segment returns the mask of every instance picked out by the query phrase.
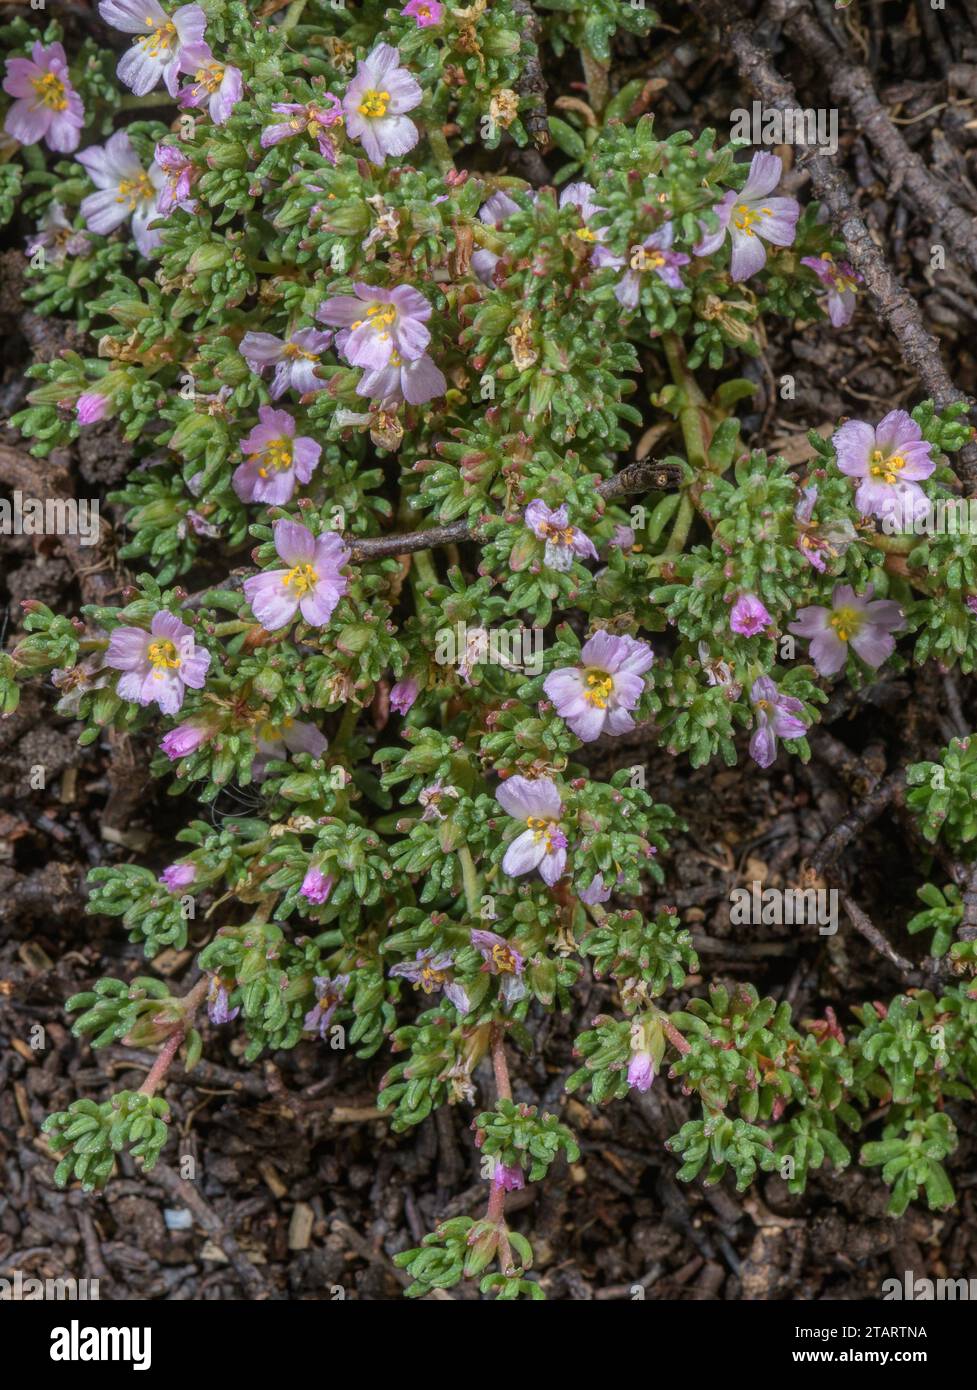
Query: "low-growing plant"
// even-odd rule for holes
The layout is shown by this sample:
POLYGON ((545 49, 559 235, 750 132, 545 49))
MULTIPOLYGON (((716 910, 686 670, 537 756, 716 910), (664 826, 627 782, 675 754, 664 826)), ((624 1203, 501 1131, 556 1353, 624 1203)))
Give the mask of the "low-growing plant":
MULTIPOLYGON (((863 1005, 855 1027, 804 1019, 747 984, 691 983, 701 966, 679 912, 647 910, 683 816, 657 794, 656 760, 808 759, 808 737, 831 690, 929 659, 970 673, 977 659, 977 574, 968 537, 920 524, 959 497, 951 457, 971 436, 961 407, 917 406, 812 435, 805 465, 745 447, 736 410, 755 386, 732 372, 777 318, 848 323, 860 284, 818 208, 779 191, 781 159, 761 151, 748 163, 711 131, 658 132, 640 80, 610 92, 607 63, 614 28, 649 32, 650 7, 543 0, 543 26, 527 25, 519 4, 296 0, 283 10, 226 0, 181 6, 101 0, 102 18, 135 39, 119 59, 89 38, 65 57, 58 22, 7 24, 6 132, 20 146, 5 167, 4 194, 38 221, 28 248, 28 302, 84 328, 88 346, 32 366, 33 389, 16 422, 39 459, 107 419, 132 446, 120 556, 139 570, 117 604, 87 604, 79 621, 28 601, 22 637, 0 666, 0 703, 11 714, 20 683, 49 673, 86 746, 119 730, 156 743, 153 771, 177 794, 220 811, 184 827, 169 867, 113 862, 92 871, 89 911, 117 917, 148 959, 193 940, 200 978, 181 999, 154 977, 102 980, 67 1004, 90 1043, 161 1047, 142 1090, 75 1103, 46 1122, 59 1182, 103 1187, 123 1149, 151 1167, 166 1141, 165 1071, 178 1054, 192 1067, 211 1027, 240 1031, 248 1059, 298 1044, 393 1056, 378 1101, 395 1131, 417 1125, 443 1104, 470 1107, 488 1193, 483 1219, 453 1218, 399 1257, 415 1297, 472 1277, 491 1298, 541 1297, 530 1240, 506 1220, 506 1194, 580 1154, 568 1125, 513 1098, 510 1059, 533 1050, 543 1014, 570 1011, 584 971, 614 983, 617 1011, 591 1019, 567 1087, 601 1104, 647 1091, 663 1072, 701 1108, 669 1142, 684 1181, 779 1172, 797 1193, 822 1166, 879 1165, 896 1214, 920 1196, 939 1209, 954 1201, 944 1162, 957 1142, 947 1106, 977 1085, 977 1003, 971 950, 950 954, 963 909, 956 888, 921 890, 942 986, 863 1005), (533 72, 542 43, 583 54, 589 101, 573 96, 548 118, 533 72), (502 172, 506 151, 549 138, 564 161, 553 188, 502 172), (627 461, 649 418, 668 448, 637 464, 627 461), (863 1124, 881 1136, 856 1147, 863 1124)), ((975 839, 970 741, 910 770, 908 799, 922 835, 969 859, 975 839)))

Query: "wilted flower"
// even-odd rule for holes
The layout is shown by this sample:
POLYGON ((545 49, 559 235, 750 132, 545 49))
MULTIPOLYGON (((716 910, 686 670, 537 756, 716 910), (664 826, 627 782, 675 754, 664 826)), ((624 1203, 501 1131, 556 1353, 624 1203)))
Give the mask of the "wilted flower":
POLYGON ((398 963, 390 969, 389 974, 394 977, 402 977, 428 994, 441 990, 462 1015, 469 1011, 470 1002, 463 986, 454 981, 451 972, 454 962, 454 956, 450 951, 436 952, 433 947, 418 950, 415 961, 398 963))
POLYGON ((771 766, 776 756, 777 738, 796 739, 806 734, 807 726, 796 716, 805 709, 801 700, 781 693, 773 680, 766 675, 755 679, 749 695, 756 719, 756 726, 749 745, 750 755, 759 766, 765 769, 771 766))
POLYGON ((419 291, 405 285, 389 290, 357 282, 354 286, 355 294, 334 296, 326 300, 317 311, 319 321, 345 330, 337 335, 336 346, 351 364, 376 372, 390 364, 395 355, 409 362, 415 362, 423 356, 430 341, 430 333, 425 324, 431 313, 431 305, 419 291))
POLYGON ((342 107, 337 97, 330 92, 325 92, 320 100, 306 104, 284 103, 272 103, 272 109, 275 113, 289 115, 289 120, 268 126, 261 132, 260 143, 264 149, 305 133, 316 141, 321 155, 334 165, 337 160, 337 149, 335 141, 328 132, 330 128, 342 122, 342 107), (325 100, 332 104, 328 107, 322 104, 325 100))
POLYGON ((537 499, 530 502, 524 513, 525 523, 538 538, 545 541, 544 563, 553 570, 566 571, 571 568, 575 556, 597 558, 597 552, 592 542, 580 529, 569 524, 567 504, 551 511, 542 500, 537 499))
POLYGON ((502 863, 503 871, 515 878, 538 867, 542 879, 551 887, 564 873, 567 855, 567 838, 560 824, 563 809, 556 785, 548 778, 530 780, 520 775, 511 777, 496 790, 496 799, 508 815, 525 823, 528 828, 516 837, 508 847, 502 863))
POLYGON ((177 146, 159 142, 155 148, 154 161, 165 177, 157 199, 157 210, 162 215, 169 214, 175 206, 192 213, 197 205, 190 196, 192 183, 196 175, 196 168, 185 152, 177 146))
POLYGON ((823 573, 829 561, 843 555, 856 537, 855 529, 848 518, 842 518, 820 525, 813 522, 813 515, 818 497, 818 487, 812 484, 803 489, 801 498, 795 508, 794 516, 798 529, 797 547, 814 568, 823 573))
POLYGON ((119 697, 145 705, 156 702, 164 714, 175 714, 182 704, 186 687, 203 689, 211 657, 209 650, 195 647, 192 629, 164 609, 154 614, 149 631, 135 626, 121 626, 112 631, 105 660, 108 666, 124 672, 116 687, 119 697))
POLYGON ((321 627, 328 623, 335 608, 348 586, 348 579, 340 571, 349 559, 349 550, 338 535, 328 531, 316 538, 301 524, 282 519, 275 523, 274 537, 277 554, 290 568, 263 572, 244 580, 243 590, 257 619, 268 631, 276 631, 292 621, 298 610, 308 624, 321 627))
POLYGON ((506 1006, 511 1006, 526 995, 526 986, 521 977, 525 968, 524 957, 499 934, 481 929, 471 931, 471 943, 481 954, 484 962, 482 970, 501 977, 500 992, 506 1006))
POLYGON ((836 262, 831 254, 827 252, 818 257, 802 257, 800 263, 810 268, 828 289, 827 304, 829 318, 834 327, 843 327, 852 319, 856 303, 857 286, 864 279, 847 261, 836 262))
POLYGON ((207 1010, 210 1021, 216 1025, 221 1025, 231 1021, 237 1017, 240 1012, 240 1006, 230 1010, 230 990, 234 982, 230 986, 218 974, 211 974, 207 998, 207 1010))
POLYGON ((193 74, 195 80, 179 92, 178 104, 184 108, 194 108, 206 105, 211 119, 216 126, 224 124, 243 95, 242 72, 234 66, 218 61, 207 44, 202 42, 186 49, 182 57, 181 67, 184 72, 193 74))
POLYGON ((439 777, 435 782, 423 788, 418 796, 418 803, 425 808, 422 815, 422 821, 439 820, 445 819, 445 815, 439 808, 442 801, 446 798, 457 800, 460 795, 459 789, 450 784, 445 784, 439 777))
POLYGON ((301 896, 305 897, 311 904, 320 905, 327 901, 334 886, 334 879, 332 875, 325 875, 316 865, 310 865, 305 875, 299 891, 301 896))
POLYGON ((435 26, 441 22, 443 14, 443 6, 440 0, 409 0, 408 4, 400 11, 403 16, 414 18, 418 28, 425 28, 435 26))
POLYGON ((678 268, 689 263, 691 259, 687 254, 670 250, 674 237, 674 224, 669 220, 657 231, 645 239, 632 254, 628 269, 615 288, 615 297, 625 308, 634 308, 639 304, 640 290, 640 272, 652 272, 670 288, 678 290, 684 287, 678 268))
POLYGON ((738 700, 742 687, 735 677, 733 664, 722 657, 714 657, 707 643, 700 641, 697 648, 699 660, 710 686, 720 686, 724 688, 728 699, 738 700))
POLYGON ((653 665, 653 650, 644 642, 600 630, 587 641, 580 653, 581 666, 561 668, 550 673, 544 682, 544 690, 572 731, 585 742, 594 741, 604 732, 619 735, 635 727, 631 712, 637 706, 644 689, 643 673, 653 665))
MULTIPOLYGON (((479 210, 478 217, 484 224, 497 228, 502 227, 509 216, 519 210, 519 205, 504 192, 498 190, 493 192, 479 210)), ((491 284, 493 272, 500 257, 489 249, 480 247, 473 252, 471 258, 471 269, 484 284, 491 284)))
POLYGON ((372 163, 382 165, 388 155, 404 155, 418 143, 418 129, 405 113, 420 105, 423 95, 421 87, 407 69, 399 65, 399 51, 388 44, 380 44, 360 63, 343 99, 347 131, 352 139, 359 140, 372 163))
POLYGON ((612 893, 612 888, 606 885, 602 873, 598 872, 593 877, 589 885, 578 893, 579 900, 584 904, 592 906, 607 901, 612 893))
POLYGON ((50 263, 57 267, 62 266, 67 258, 86 255, 91 248, 91 243, 84 233, 75 230, 67 219, 62 205, 53 200, 46 209, 34 234, 26 239, 26 255, 31 259, 39 249, 43 248, 50 263))
POLYGON ((896 643, 890 634, 902 627, 904 616, 898 604, 891 600, 872 600, 874 587, 869 584, 863 596, 857 596, 850 585, 837 585, 833 591, 831 608, 815 605, 804 607, 798 611, 797 620, 789 625, 789 632, 811 639, 810 655, 819 673, 824 676, 835 675, 846 663, 849 645, 868 666, 878 668, 891 654, 896 643))
POLYGON ((145 256, 151 256, 160 245, 160 233, 147 225, 158 215, 157 199, 165 178, 163 170, 154 162, 147 173, 140 163, 125 130, 112 135, 103 146, 92 146, 78 154, 77 159, 85 168, 99 191, 85 197, 81 202, 80 209, 89 230, 105 236, 131 218, 133 235, 138 250, 145 256))
POLYGON ((252 371, 260 375, 269 366, 275 367, 270 391, 271 399, 278 400, 290 387, 301 394, 323 390, 328 384, 314 373, 321 356, 332 340, 332 333, 311 328, 296 330, 283 340, 270 333, 249 331, 241 339, 239 349, 252 371))
POLYGON ((165 12, 157 0, 100 0, 99 13, 104 21, 120 31, 141 36, 120 60, 117 69, 118 78, 137 95, 147 95, 163 80, 170 97, 177 97, 179 74, 187 51, 202 43, 207 21, 203 9, 197 4, 183 5, 170 15, 165 12))
POLYGON ((390 692, 390 705, 397 714, 406 715, 416 701, 419 691, 418 681, 411 676, 394 684, 390 692))
POLYGON ((493 1185, 506 1191, 522 1190, 525 1186, 525 1177, 522 1167, 517 1164, 509 1165, 497 1160, 494 1166, 492 1178, 493 1185))
POLYGON ((843 424, 833 436, 839 470, 846 475, 862 479, 855 496, 855 505, 863 514, 883 517, 895 511, 911 519, 928 514, 930 503, 917 481, 928 478, 935 468, 930 444, 922 439, 921 426, 904 411, 894 410, 885 416, 875 428, 865 422, 850 420, 843 424))
POLYGON ((664 1053, 664 1037, 661 1023, 656 1015, 650 1014, 636 1020, 631 1024, 630 1035, 631 1053, 627 1076, 628 1086, 642 1093, 647 1092, 652 1085, 664 1053))
POLYGON ((762 269, 766 261, 765 241, 777 246, 788 246, 793 244, 800 207, 793 198, 769 196, 780 181, 783 161, 777 156, 759 150, 753 157, 746 183, 740 191, 729 190, 712 210, 720 221, 716 232, 707 232, 693 249, 698 256, 712 255, 722 245, 728 232, 732 243, 730 273, 733 281, 743 281, 762 269))
POLYGON ((732 631, 740 635, 752 637, 772 625, 773 619, 759 598, 753 594, 741 594, 732 605, 730 616, 730 626, 732 631))
POLYGON ((36 40, 32 46, 31 58, 11 57, 7 59, 3 91, 15 99, 4 117, 4 130, 22 145, 31 145, 43 140, 52 151, 71 154, 77 147, 85 117, 82 101, 71 84, 66 56, 62 45, 56 42, 46 47, 36 40))
POLYGON ((176 863, 164 869, 160 876, 160 883, 172 893, 177 894, 193 883, 196 877, 196 866, 191 863, 176 863))
POLYGON ((297 483, 308 484, 320 459, 321 446, 309 437, 295 435, 295 421, 288 412, 261 405, 259 412, 259 422, 241 442, 241 449, 246 459, 234 472, 232 481, 235 492, 242 501, 282 505, 291 499, 297 483))
POLYGON ((327 977, 314 977, 313 983, 317 1002, 305 1016, 303 1023, 303 1031, 316 1032, 324 1039, 335 1011, 344 998, 351 978, 347 975, 339 975, 334 979, 327 977))

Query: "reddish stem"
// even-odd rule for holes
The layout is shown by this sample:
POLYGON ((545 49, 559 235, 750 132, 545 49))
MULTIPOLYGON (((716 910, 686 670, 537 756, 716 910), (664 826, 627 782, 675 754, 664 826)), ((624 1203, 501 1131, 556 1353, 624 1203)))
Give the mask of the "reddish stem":
POLYGON ((180 1002, 183 1012, 181 1019, 177 1022, 159 1052, 153 1065, 140 1088, 140 1093, 150 1096, 154 1095, 163 1082, 192 1024, 194 1016, 209 988, 209 978, 205 975, 180 1002))

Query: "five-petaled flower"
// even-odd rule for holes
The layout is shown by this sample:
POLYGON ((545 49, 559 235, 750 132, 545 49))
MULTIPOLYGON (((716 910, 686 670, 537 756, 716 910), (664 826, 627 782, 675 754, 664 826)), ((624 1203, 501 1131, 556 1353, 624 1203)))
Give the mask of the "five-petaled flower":
POLYGON ((311 626, 322 627, 328 623, 335 608, 348 586, 349 579, 340 572, 349 559, 349 550, 338 535, 327 531, 316 539, 304 525, 283 519, 275 523, 274 538, 277 554, 289 568, 262 572, 245 580, 243 589, 257 619, 268 631, 277 631, 290 623, 298 612, 311 626))
POLYGON ((693 249, 698 256, 712 255, 722 245, 729 232, 732 246, 730 272, 733 281, 743 281, 762 269, 766 261, 765 241, 777 246, 790 246, 794 240, 796 224, 800 211, 798 203, 793 198, 769 196, 780 181, 783 161, 777 156, 759 150, 753 157, 746 183, 740 191, 729 190, 712 210, 720 224, 714 232, 703 231, 703 236, 693 249))
POLYGON ((122 32, 141 35, 120 60, 117 69, 118 78, 138 96, 149 95, 162 79, 170 96, 177 97, 179 76, 186 54, 201 45, 208 21, 203 10, 198 4, 183 5, 169 16, 156 0, 100 0, 99 13, 106 23, 122 32))
POLYGON ((316 316, 319 321, 342 330, 336 337, 336 348, 352 364, 376 373, 390 365, 394 357, 413 363, 423 357, 431 338, 425 321, 431 316, 431 305, 419 291, 405 284, 390 290, 356 282, 353 295, 340 295, 329 298, 319 307, 316 316))
POLYGON ((891 633, 901 628, 904 618, 902 610, 894 600, 873 600, 874 586, 869 585, 863 595, 856 595, 851 585, 837 585, 833 591, 831 607, 812 605, 799 609, 796 620, 789 625, 789 632, 810 639, 810 655, 819 673, 824 676, 836 675, 846 664, 849 646, 869 667, 878 668, 893 653, 895 642, 891 633))
POLYGON ((31 145, 44 140, 52 151, 70 153, 77 149, 84 120, 84 109, 81 99, 71 84, 66 56, 62 45, 56 42, 47 47, 35 40, 30 58, 12 57, 7 59, 3 90, 14 99, 4 119, 4 131, 23 145, 31 145))
POLYGON ((360 142, 372 164, 382 165, 388 155, 399 156, 407 153, 418 143, 418 129, 405 113, 419 106, 423 96, 421 86, 405 67, 400 66, 398 49, 387 44, 379 44, 359 65, 342 101, 348 136, 360 142))
POLYGON ((331 342, 332 333, 307 327, 290 333, 284 340, 270 333, 250 330, 241 339, 239 349, 252 371, 260 375, 269 366, 274 368, 270 391, 271 399, 278 400, 290 387, 301 394, 322 391, 328 383, 314 373, 322 354, 331 342))
POLYGON ((145 256, 151 256, 160 245, 160 233, 148 225, 158 214, 157 202, 160 190, 166 179, 164 171, 154 162, 147 172, 141 164, 126 131, 114 133, 103 146, 91 146, 78 154, 77 159, 84 166, 98 191, 82 199, 80 209, 89 230, 105 236, 131 217, 133 235, 138 250, 145 256))
POLYGON ((388 973, 393 977, 403 977, 427 994, 442 990, 445 996, 462 1015, 470 1010, 470 1002, 464 987, 453 979, 454 954, 449 951, 438 952, 432 947, 417 950, 415 961, 406 961, 394 965, 388 973))
POLYGON ((508 815, 525 824, 527 828, 513 840, 507 849, 502 862, 504 872, 516 878, 537 868, 543 880, 550 886, 556 883, 564 872, 567 856, 567 838, 560 824, 563 808, 555 782, 547 778, 532 780, 514 774, 496 790, 496 799, 508 815))
POLYGON ((242 501, 281 505, 291 499, 297 483, 308 484, 321 455, 321 446, 309 437, 296 435, 295 421, 288 412, 261 405, 259 409, 259 422, 241 442, 241 449, 246 459, 234 472, 232 481, 235 492, 242 501))
POLYGON ((566 503, 552 511, 542 500, 537 499, 530 502, 525 510, 524 521, 533 533, 545 542, 544 563, 553 570, 566 571, 570 569, 575 557, 597 558, 597 552, 591 540, 578 528, 569 524, 569 515, 566 503))
POLYGON ((604 732, 614 735, 624 734, 635 726, 631 712, 636 708, 644 689, 643 674, 653 665, 654 653, 648 644, 628 636, 599 631, 586 642, 580 653, 580 666, 557 668, 546 677, 543 688, 557 711, 576 735, 586 742, 594 741, 604 732))
POLYGON ((828 290, 827 307, 829 318, 834 327, 843 327, 851 320, 856 306, 857 286, 864 279, 847 261, 836 262, 830 253, 825 252, 820 257, 802 257, 800 263, 811 269, 828 290))
POLYGON ((615 297, 625 308, 636 308, 639 302, 642 272, 654 274, 671 289, 680 290, 684 286, 678 269, 691 261, 689 255, 671 250, 674 237, 674 224, 669 220, 657 231, 648 237, 637 247, 633 248, 628 269, 615 288, 615 297))
POLYGON ((814 512, 818 498, 818 486, 810 483, 803 491, 793 513, 797 529, 797 546, 808 562, 821 573, 825 572, 828 562, 843 555, 856 537, 854 526, 846 516, 822 524, 814 521, 814 512))
POLYGON ((776 757, 777 739, 795 739, 803 737, 808 728, 798 716, 805 709, 800 699, 782 694, 770 676, 760 676, 754 681, 750 693, 750 699, 755 715, 756 725, 749 744, 750 755, 759 766, 765 769, 772 765, 776 757))
POLYGON ((149 631, 135 626, 121 626, 112 631, 105 659, 107 665, 124 673, 117 683, 117 694, 123 699, 146 705, 156 702, 163 714, 175 714, 182 705, 186 688, 203 689, 211 657, 209 650, 195 646, 192 629, 167 610, 160 610, 153 617, 149 631))
POLYGON ((526 995, 526 985, 522 978, 525 967, 524 957, 499 934, 483 929, 474 929, 471 933, 471 943, 483 957, 482 971, 501 977, 500 994, 506 1006, 510 1006, 526 995))
POLYGON ((839 470, 846 475, 861 479, 854 502, 861 513, 880 517, 895 514, 911 526, 917 517, 925 516, 930 511, 930 501, 919 486, 919 480, 929 478, 936 466, 929 443, 923 440, 921 426, 905 411, 895 410, 888 413, 875 428, 863 421, 848 420, 834 433, 833 440, 839 470))

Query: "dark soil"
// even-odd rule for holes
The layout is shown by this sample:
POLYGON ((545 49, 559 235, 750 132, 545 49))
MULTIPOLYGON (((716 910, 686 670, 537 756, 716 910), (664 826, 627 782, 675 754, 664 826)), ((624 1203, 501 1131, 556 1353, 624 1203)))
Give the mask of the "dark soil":
MULTIPOLYGON (((153 1057, 117 1047, 94 1053, 71 1036, 62 1004, 106 973, 130 979, 146 966, 114 921, 84 915, 84 878, 91 865, 135 859, 165 864, 180 807, 146 779, 147 748, 119 736, 81 751, 75 726, 52 715, 53 691, 38 680, 0 730, 0 1199, 0 1276, 13 1266, 40 1277, 98 1277, 103 1299, 396 1299, 406 1279, 391 1261, 448 1215, 479 1212, 485 1197, 467 1106, 443 1111, 409 1134, 394 1136, 373 1105, 388 1053, 366 1064, 307 1042, 246 1068, 227 1032, 208 1030, 204 1060, 188 1078, 176 1066, 166 1086, 175 1134, 155 1171, 144 1178, 127 1159, 103 1196, 57 1191, 40 1127, 45 1115, 83 1094, 99 1100, 142 1081, 153 1057), (197 1182, 180 1183, 191 1159, 197 1182)), ((745 1195, 676 1182, 677 1162, 662 1146, 692 1112, 676 1083, 660 1080, 647 1095, 601 1110, 564 1095, 574 1035, 614 1002, 608 986, 584 977, 573 1017, 534 1017, 535 1056, 513 1055, 514 1097, 563 1114, 582 1140, 582 1159, 508 1200, 517 1224, 532 1232, 541 1282, 551 1299, 628 1299, 641 1283, 650 1299, 875 1299, 891 1274, 941 1277, 977 1269, 974 1175, 977 1131, 972 1108, 952 1106, 961 1144, 948 1165, 960 1202, 948 1215, 914 1207, 898 1222, 888 1218, 878 1172, 815 1173, 804 1196, 790 1196, 780 1177, 764 1177, 745 1195)), ((676 904, 694 932, 706 978, 751 981, 763 993, 790 1000, 799 1019, 823 1017, 827 1006, 850 1028, 852 1004, 897 993, 906 982, 847 922, 833 938, 795 927, 733 928, 728 893, 736 884, 799 885, 816 845, 886 773, 975 725, 974 686, 927 668, 831 707, 808 767, 782 760, 767 776, 749 763, 694 772, 650 743, 613 746, 611 768, 647 759, 649 787, 690 823, 666 860, 667 885, 657 904, 676 904)), ((958 12, 866 4, 838 16, 817 5, 822 23, 840 26, 908 143, 969 215, 977 211, 977 28, 958 12)), ((849 331, 788 324, 742 370, 760 383, 746 438, 798 461, 807 456, 806 430, 829 427, 841 414, 880 414, 924 394, 865 301, 849 331), (776 385, 786 372, 796 377, 796 398, 782 401, 776 385)), ((967 394, 976 389, 974 276, 961 266, 933 278, 929 250, 941 237, 843 109, 839 158, 855 185, 860 213, 940 341, 951 378, 967 394)), ((683 6, 666 13, 676 31, 620 45, 621 76, 667 74, 653 105, 662 129, 713 124, 725 135, 731 110, 753 99, 716 36, 683 6)), ((918 963, 923 947, 903 929, 929 865, 894 802, 825 872, 868 911, 898 951, 918 963)), ((74 614, 82 602, 113 600, 125 581, 110 549, 77 561, 52 538, 4 538, 0 595, 12 638, 26 596, 74 614)), ((82 344, 72 326, 22 311, 23 223, 13 223, 0 269, 0 445, 21 445, 4 421, 24 403, 28 362, 82 344)), ((128 448, 106 424, 37 469, 87 494, 116 486, 128 469, 128 448)), ((825 75, 767 19, 756 30, 808 105, 825 105, 825 75)), ((153 962, 181 992, 191 983, 190 949, 153 962)), ((803 173, 788 188, 811 197, 803 173)), ((513 158, 519 173, 540 162, 513 158)))

